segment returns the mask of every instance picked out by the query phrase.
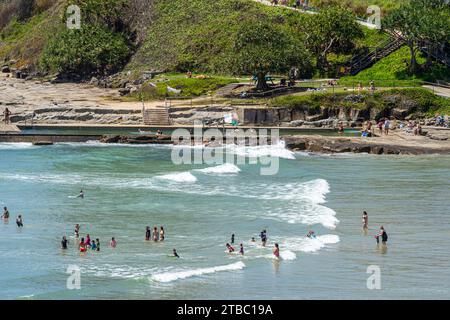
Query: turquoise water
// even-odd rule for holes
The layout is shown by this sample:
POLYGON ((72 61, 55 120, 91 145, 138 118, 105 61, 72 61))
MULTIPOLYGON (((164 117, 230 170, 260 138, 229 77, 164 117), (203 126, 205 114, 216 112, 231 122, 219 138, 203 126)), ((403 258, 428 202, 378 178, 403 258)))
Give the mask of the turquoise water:
MULTIPOLYGON (((269 153, 281 156, 279 174, 261 177, 259 164, 231 165, 174 165, 171 160, 171 146, 106 146, 93 144, 59 144, 48 147, 37 147, 26 144, 0 144, 0 206, 7 205, 11 213, 10 223, 0 223, 0 299, 334 299, 443 299, 449 297, 450 269, 450 233, 449 229, 450 185, 450 156, 391 156, 351 155, 325 156, 293 153, 277 147, 269 153), (73 231, 75 223, 80 223, 82 236, 88 233, 102 242, 101 251, 81 254, 76 251, 73 231), (143 241, 146 225, 166 227, 166 241, 159 243, 143 241), (78 265, 81 270, 81 290, 68 290, 66 286, 68 265, 78 265), (368 265, 378 265, 381 271, 381 290, 369 290, 366 285, 368 265), (234 232, 237 243, 244 243, 245 255, 227 254, 224 245, 234 232), (387 249, 377 247, 373 237, 382 223, 390 236, 387 249), (265 227, 268 231, 268 248, 250 242, 265 227), (361 210, 369 211, 369 236, 361 232, 361 210), (272 259, 271 251, 275 241, 280 244, 283 260, 272 259), (63 235, 69 236, 69 250, 62 252, 58 246, 63 235), (18 214, 23 214, 25 227, 19 230, 13 221, 18 214), (311 228, 319 235, 318 239, 310 240, 304 236, 311 228), (177 248, 182 259, 169 258, 172 248, 177 248), (119 244, 115 249, 109 248, 108 243, 113 235, 119 244), (82 188, 86 194, 85 200, 72 198, 82 188)), ((249 150, 247 154, 261 154, 260 150, 249 150)), ((228 152, 243 153, 234 148, 228 152)))

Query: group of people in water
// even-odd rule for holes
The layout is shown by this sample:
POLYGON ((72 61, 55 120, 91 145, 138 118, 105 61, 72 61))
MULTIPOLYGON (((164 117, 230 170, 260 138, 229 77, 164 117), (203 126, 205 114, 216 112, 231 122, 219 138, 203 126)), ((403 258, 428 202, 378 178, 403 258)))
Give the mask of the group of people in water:
MULTIPOLYGON (((388 235, 384 227, 385 226, 381 226, 379 232, 373 237, 377 240, 376 241, 378 245, 381 237, 381 241, 384 246, 388 245, 387 244, 388 239, 388 235)), ((362 220, 362 224, 364 233, 367 234, 368 232, 368 213, 365 211, 363 211, 362 220)))
MULTIPOLYGON (((5 221, 5 222, 9 222, 10 215, 9 211, 7 207, 4 207, 3 209, 3 213, 1 217, 1 219, 5 221)), ((19 214, 16 219, 16 221, 17 227, 22 228, 23 226, 23 219, 22 215, 19 214)))
MULTIPOLYGON (((99 252, 100 250, 100 242, 99 238, 91 239, 90 235, 86 234, 78 243, 78 249, 82 254, 89 250, 99 252)), ((156 226, 152 229, 148 226, 146 226, 145 235, 145 241, 152 241, 156 242, 165 240, 165 231, 162 225, 159 230, 156 226)), ((380 240, 385 247, 387 243, 388 236, 384 226, 381 226, 379 232, 374 236, 378 245, 380 240)), ((362 226, 365 234, 367 234, 369 226, 368 221, 368 213, 363 210, 362 221, 362 226)), ((262 247, 266 246, 268 237, 266 229, 263 229, 259 235, 262 247)), ((235 234, 232 234, 230 243, 226 243, 226 246, 228 253, 234 253, 235 249, 233 246, 235 242, 235 234)), ((280 257, 280 251, 279 244, 275 242, 273 250, 273 254, 278 260, 280 257)), ((9 209, 5 206, 1 217, 4 221, 8 221, 10 217, 9 209)), ((69 242, 66 236, 63 236, 61 242, 61 250, 67 250, 69 242)), ((23 228, 23 219, 21 214, 17 216, 16 223, 19 228, 23 228)), ((80 238, 80 224, 76 224, 74 232, 76 240, 80 238)), ((316 239, 315 231, 311 230, 307 233, 306 237, 310 239, 316 239)), ((110 243, 110 248, 116 248, 117 244, 115 237, 112 237, 110 243)), ((244 255, 244 247, 243 243, 240 243, 239 248, 239 254, 244 255)), ((180 257, 175 247, 172 251, 172 256, 180 259, 180 257)), ((84 198, 84 192, 81 190, 78 198, 84 198)), ((251 237, 251 242, 256 242, 255 238, 251 237)))

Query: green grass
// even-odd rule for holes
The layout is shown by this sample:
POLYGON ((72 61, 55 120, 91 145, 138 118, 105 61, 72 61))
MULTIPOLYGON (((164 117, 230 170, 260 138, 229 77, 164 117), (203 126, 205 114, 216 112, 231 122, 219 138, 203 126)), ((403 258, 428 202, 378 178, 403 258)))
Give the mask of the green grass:
POLYGON ((380 111, 397 107, 401 104, 415 106, 411 109, 411 113, 420 113, 432 116, 437 113, 442 114, 450 114, 450 99, 437 96, 427 89, 421 88, 405 88, 399 89, 382 90, 372 94, 368 92, 355 93, 339 92, 334 94, 329 92, 325 93, 311 93, 300 95, 292 95, 279 97, 269 100, 268 107, 275 107, 294 108, 308 110, 316 110, 320 108, 350 108, 364 110, 374 108, 380 111), (355 99, 356 95, 360 98, 355 99))
MULTIPOLYGON (((418 75, 410 75, 408 72, 407 62, 409 62, 410 56, 408 47, 404 46, 395 52, 379 61, 371 67, 362 71, 355 76, 348 76, 340 79, 339 84, 346 85, 354 85, 358 82, 368 83, 369 81, 374 80, 377 86, 390 86, 398 84, 414 86, 420 84, 422 81, 449 80, 450 74, 448 68, 437 63, 434 64, 429 71, 418 75)), ((424 56, 418 55, 418 63, 422 65, 425 61, 424 56)))
POLYGON ((4 60, 13 59, 17 60, 16 67, 20 67, 28 65, 33 66, 37 65, 44 48, 50 39, 62 28, 61 13, 63 9, 62 2, 60 1, 46 11, 35 15, 25 22, 19 22, 15 19, 11 20, 9 24, 0 30, 0 59, 4 60))
POLYGON ((165 98, 166 96, 179 97, 197 97, 213 93, 219 88, 231 83, 239 82, 240 79, 234 78, 215 76, 208 76, 204 79, 198 78, 188 78, 183 74, 175 74, 166 74, 158 76, 157 78, 148 82, 143 85, 142 91, 136 92, 127 97, 126 100, 131 101, 136 101, 144 99, 146 101, 165 98), (182 90, 180 94, 169 93, 167 90, 167 86, 180 90, 182 90), (149 84, 152 83, 156 85, 156 87, 149 84))

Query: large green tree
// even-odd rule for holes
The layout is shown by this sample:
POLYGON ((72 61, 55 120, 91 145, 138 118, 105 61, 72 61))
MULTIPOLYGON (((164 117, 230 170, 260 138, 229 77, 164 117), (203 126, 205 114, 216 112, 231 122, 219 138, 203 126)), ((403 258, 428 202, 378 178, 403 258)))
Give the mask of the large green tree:
POLYGON ((250 24, 245 24, 239 29, 235 35, 233 50, 234 61, 233 61, 235 72, 239 74, 248 73, 253 73, 257 78, 256 90, 266 90, 269 88, 266 82, 266 76, 269 72, 276 73, 286 73, 293 67, 298 68, 303 75, 311 71, 311 59, 309 54, 300 40, 291 30, 284 26, 273 24, 258 20, 250 24))
MULTIPOLYGON (((383 28, 398 37, 404 40, 410 51, 410 58, 409 71, 412 73, 418 73, 417 53, 421 47, 427 47, 429 53, 436 47, 449 41, 450 31, 450 9, 446 0, 414 0, 402 5, 400 8, 394 10, 387 16, 383 22, 383 28)), ((431 55, 429 55, 427 60, 427 65, 430 65, 431 55)))
POLYGON ((304 22, 302 30, 306 36, 305 41, 308 48, 316 56, 316 66, 320 71, 325 71, 328 66, 328 55, 331 53, 344 53, 350 51, 354 46, 355 40, 364 36, 363 32, 360 26, 356 21, 353 13, 346 9, 338 6, 329 6, 321 10, 318 14, 307 16, 304 22))

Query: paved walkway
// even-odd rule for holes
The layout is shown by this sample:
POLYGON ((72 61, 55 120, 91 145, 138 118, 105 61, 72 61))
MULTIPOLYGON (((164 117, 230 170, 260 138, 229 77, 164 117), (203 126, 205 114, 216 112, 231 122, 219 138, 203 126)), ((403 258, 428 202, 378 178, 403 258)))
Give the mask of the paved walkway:
POLYGON ((446 98, 450 98, 450 88, 446 88, 437 86, 429 85, 425 85, 422 87, 432 90, 436 95, 441 96, 446 98))
POLYGON ((0 123, 0 132, 1 134, 10 133, 19 133, 21 131, 16 125, 12 125, 12 124, 7 125, 3 123, 0 123))

